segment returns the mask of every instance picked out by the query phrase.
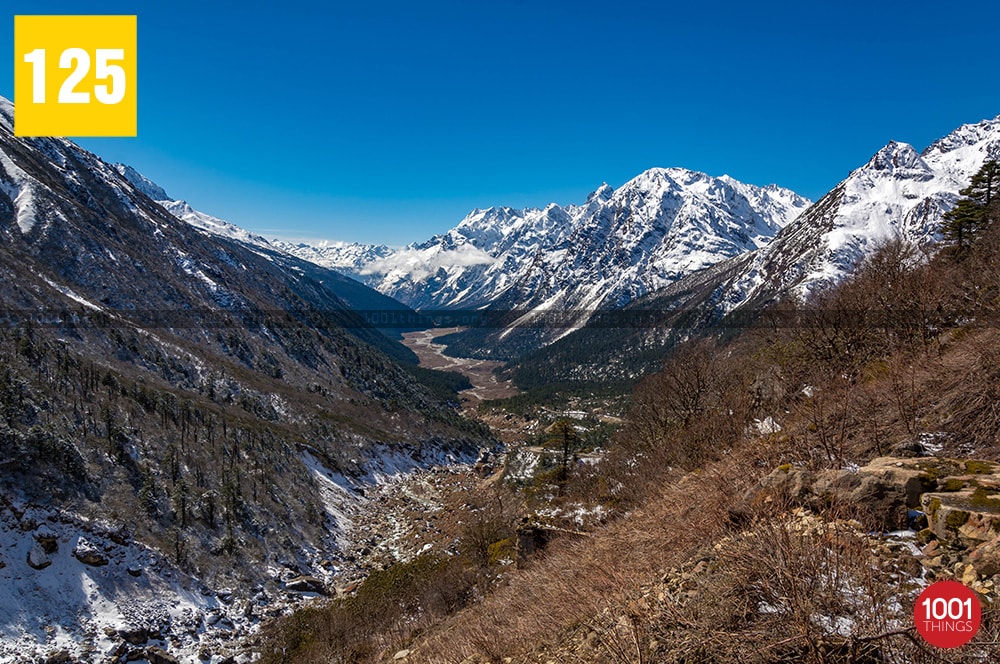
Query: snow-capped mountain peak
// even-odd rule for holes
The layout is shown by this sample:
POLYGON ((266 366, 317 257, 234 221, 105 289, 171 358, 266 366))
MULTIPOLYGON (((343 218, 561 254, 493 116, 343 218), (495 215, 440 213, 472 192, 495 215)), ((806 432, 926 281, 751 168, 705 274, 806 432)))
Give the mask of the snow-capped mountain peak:
POLYGON ((910 144, 891 141, 874 155, 871 160, 860 170, 872 170, 889 172, 900 178, 911 177, 918 170, 930 175, 931 170, 914 148, 910 144))
POLYGON ((606 183, 602 183, 602 185, 588 195, 586 202, 589 203, 596 201, 605 201, 609 200, 615 190, 606 183))
POLYGON ((779 186, 755 187, 726 176, 716 177, 682 168, 655 168, 643 172, 617 189, 603 183, 580 205, 561 206, 553 203, 541 208, 493 207, 473 210, 452 229, 425 242, 389 252, 353 271, 358 278, 411 306, 425 308, 533 307, 541 305, 588 310, 619 306, 636 297, 725 258, 762 246, 809 205, 809 201, 779 186))
POLYGON ((962 126, 919 153, 909 144, 893 141, 878 151, 866 164, 855 170, 816 205, 783 230, 769 246, 757 252, 749 262, 745 275, 736 279, 725 298, 731 308, 749 300, 772 297, 789 291, 804 297, 837 283, 851 273, 858 262, 889 240, 900 239, 926 247, 936 240, 943 214, 954 206, 960 191, 988 159, 1000 159, 1000 122, 999 118, 962 126))
POLYGON ((159 201, 172 200, 163 188, 128 165, 120 163, 115 163, 112 167, 127 180, 137 189, 154 201, 159 201))
POLYGON ((1000 160, 1000 142, 996 138, 1000 133, 1000 115, 991 120, 984 120, 974 124, 963 125, 947 136, 931 144, 922 154, 923 159, 932 165, 937 171, 944 172, 954 179, 963 181, 963 187, 967 184, 968 178, 974 173, 988 160, 1000 160))

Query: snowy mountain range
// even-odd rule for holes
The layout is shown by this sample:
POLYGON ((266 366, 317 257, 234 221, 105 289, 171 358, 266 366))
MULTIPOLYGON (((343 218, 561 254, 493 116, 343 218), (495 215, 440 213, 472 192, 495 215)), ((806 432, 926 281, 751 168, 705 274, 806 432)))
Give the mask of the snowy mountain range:
POLYGON ((920 153, 906 143, 892 141, 815 204, 779 186, 758 187, 680 168, 650 169, 615 190, 604 183, 580 205, 519 209, 496 207, 474 210, 450 231, 401 249, 375 244, 328 242, 312 245, 267 240, 191 208, 125 166, 118 170, 181 219, 208 231, 289 254, 340 271, 411 307, 421 309, 488 309, 516 312, 502 321, 507 327, 536 327, 517 344, 507 331, 478 330, 454 339, 454 352, 510 358, 553 341, 585 323, 595 311, 620 308, 698 285, 697 293, 715 278, 711 299, 715 316, 790 293, 803 298, 843 279, 861 259, 894 237, 925 246, 934 241, 943 214, 955 204, 959 191, 987 159, 1000 157, 1000 117, 958 128, 920 153), (555 331, 539 331, 537 317, 542 312, 560 311, 567 326, 555 331))
POLYGON ((431 309, 496 307, 588 310, 619 306, 720 260, 762 247, 783 227, 810 205, 808 200, 778 186, 755 187, 724 176, 718 178, 680 168, 647 170, 615 191, 605 183, 579 205, 521 209, 494 207, 474 210, 454 228, 424 242, 393 251, 376 245, 342 245, 281 247, 297 256, 348 272, 382 292, 416 308, 431 309))
POLYGON ((451 350, 459 354, 475 352, 496 356, 514 343, 514 336, 526 337, 514 374, 520 384, 605 380, 633 380, 660 365, 671 344, 698 329, 713 325, 729 314, 750 313, 788 296, 806 299, 849 276, 860 261, 888 241, 898 239, 932 250, 944 213, 955 205, 961 191, 986 160, 1000 160, 1000 116, 960 127, 919 153, 907 143, 890 142, 784 229, 767 246, 719 262, 709 268, 688 275, 658 291, 627 304, 618 320, 626 320, 633 312, 652 312, 658 324, 631 328, 618 326, 613 315, 602 315, 541 350, 531 335, 475 330, 453 336, 451 350))
POLYGON ((519 209, 496 207, 474 210, 450 231, 398 250, 379 244, 327 242, 316 245, 268 241, 171 199, 153 183, 119 168, 137 186, 145 186, 170 212, 202 229, 293 255, 342 272, 411 307, 422 309, 488 309, 517 312, 503 321, 508 327, 537 327, 518 343, 505 331, 478 330, 454 339, 454 352, 493 357, 514 357, 571 332, 597 311, 617 308, 699 284, 698 291, 717 278, 711 297, 714 316, 790 293, 804 297, 844 278, 861 259, 890 238, 901 238, 923 246, 933 242, 943 214, 954 205, 960 191, 986 159, 1000 156, 1000 118, 963 126, 919 153, 909 144, 892 141, 814 205, 787 189, 747 185, 727 176, 714 177, 680 168, 650 169, 615 190, 604 183, 580 205, 519 209), (560 311, 568 326, 555 331, 539 331, 535 321, 540 311, 560 311))

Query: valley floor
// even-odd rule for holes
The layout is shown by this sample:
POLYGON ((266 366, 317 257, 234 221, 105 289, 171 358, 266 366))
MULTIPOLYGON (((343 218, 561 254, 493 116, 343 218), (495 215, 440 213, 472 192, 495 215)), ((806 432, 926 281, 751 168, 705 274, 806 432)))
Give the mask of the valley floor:
POLYGON ((434 342, 437 338, 457 332, 461 328, 442 328, 403 333, 404 344, 417 354, 421 366, 430 369, 459 372, 467 376, 472 384, 472 388, 461 392, 463 411, 474 411, 482 401, 509 397, 518 394, 518 389, 509 381, 501 380, 492 372, 503 363, 495 361, 476 359, 451 357, 443 354, 446 345, 434 342))

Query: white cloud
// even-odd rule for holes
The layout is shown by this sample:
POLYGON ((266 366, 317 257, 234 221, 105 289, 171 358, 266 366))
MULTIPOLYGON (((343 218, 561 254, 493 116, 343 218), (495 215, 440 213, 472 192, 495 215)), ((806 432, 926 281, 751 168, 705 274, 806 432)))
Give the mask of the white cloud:
POLYGON ((362 274, 391 274, 408 275, 412 281, 420 281, 436 273, 440 268, 465 267, 477 265, 488 265, 494 263, 495 259, 484 251, 470 244, 463 244, 454 249, 446 250, 436 245, 425 249, 407 248, 401 249, 385 257, 371 262, 363 268, 362 274))

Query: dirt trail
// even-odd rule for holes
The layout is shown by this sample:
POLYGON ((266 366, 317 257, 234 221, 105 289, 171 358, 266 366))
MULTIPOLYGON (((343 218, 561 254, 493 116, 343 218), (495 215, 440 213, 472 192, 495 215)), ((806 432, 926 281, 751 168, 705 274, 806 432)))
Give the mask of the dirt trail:
POLYGON ((433 342, 438 337, 460 331, 462 328, 436 328, 403 334, 404 344, 418 355, 420 366, 432 369, 458 371, 468 377, 473 387, 460 393, 464 407, 473 411, 482 400, 510 397, 519 393, 517 389, 510 381, 499 381, 493 373, 494 369, 502 365, 502 362, 467 358, 456 358, 442 355, 446 345, 433 342))

